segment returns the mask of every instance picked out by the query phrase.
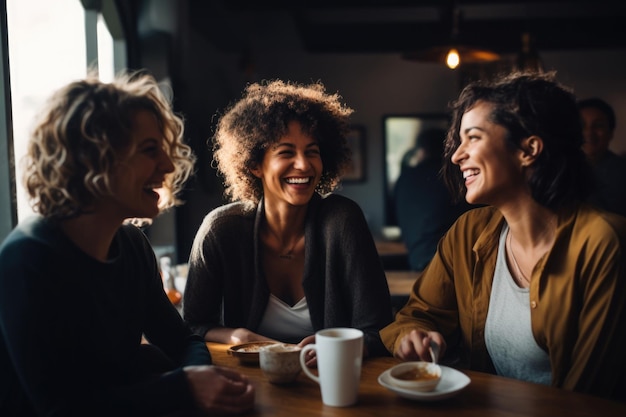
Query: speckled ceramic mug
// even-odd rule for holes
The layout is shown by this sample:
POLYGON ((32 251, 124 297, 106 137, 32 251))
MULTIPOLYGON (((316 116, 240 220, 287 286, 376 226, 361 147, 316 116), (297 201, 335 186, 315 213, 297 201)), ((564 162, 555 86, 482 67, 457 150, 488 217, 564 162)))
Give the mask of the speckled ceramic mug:
POLYGON ((301 370, 299 359, 301 347, 291 344, 276 343, 262 348, 259 352, 259 364, 263 373, 271 383, 280 384, 292 383, 297 377, 301 370))

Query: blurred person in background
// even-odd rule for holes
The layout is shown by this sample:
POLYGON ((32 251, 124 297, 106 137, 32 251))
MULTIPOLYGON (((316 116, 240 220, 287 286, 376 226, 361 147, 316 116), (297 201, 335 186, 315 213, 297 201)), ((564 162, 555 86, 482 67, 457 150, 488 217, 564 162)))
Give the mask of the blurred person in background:
POLYGON ((425 268, 436 252, 437 244, 442 236, 460 215, 471 207, 465 200, 456 201, 446 186, 440 174, 443 163, 444 142, 446 134, 445 129, 431 128, 420 132, 417 138, 415 147, 410 152, 410 158, 402 158, 407 161, 403 166, 401 172, 394 189, 396 216, 403 240, 407 248, 409 264, 412 270, 421 271, 425 268))
POLYGON ((577 102, 580 113, 584 138, 583 149, 589 158, 593 167, 596 181, 596 188, 590 197, 590 202, 606 210, 626 216, 626 159, 616 154, 609 149, 610 142, 613 138, 616 125, 616 118, 613 108, 605 101, 599 98, 589 98, 577 102))

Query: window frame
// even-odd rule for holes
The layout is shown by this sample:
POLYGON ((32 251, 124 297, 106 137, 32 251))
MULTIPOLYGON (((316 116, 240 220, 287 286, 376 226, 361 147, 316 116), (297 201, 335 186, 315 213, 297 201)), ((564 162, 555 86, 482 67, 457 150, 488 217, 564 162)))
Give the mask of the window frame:
POLYGON ((13 141, 13 132, 11 116, 11 98, 9 64, 8 55, 8 48, 6 0, 0 0, 0 55, 1 59, 0 72, 0 91, 2 91, 2 96, 0 102, 0 242, 4 239, 17 223, 17 205, 16 198, 13 141))

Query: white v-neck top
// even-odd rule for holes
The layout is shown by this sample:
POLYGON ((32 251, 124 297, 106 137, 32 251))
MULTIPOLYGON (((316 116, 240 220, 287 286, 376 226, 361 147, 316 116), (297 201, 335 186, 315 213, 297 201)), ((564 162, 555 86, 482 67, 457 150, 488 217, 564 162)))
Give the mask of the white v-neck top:
POLYGON ((297 343, 305 337, 314 334, 306 298, 304 297, 292 307, 271 293, 267 306, 257 332, 261 335, 285 342, 297 343))

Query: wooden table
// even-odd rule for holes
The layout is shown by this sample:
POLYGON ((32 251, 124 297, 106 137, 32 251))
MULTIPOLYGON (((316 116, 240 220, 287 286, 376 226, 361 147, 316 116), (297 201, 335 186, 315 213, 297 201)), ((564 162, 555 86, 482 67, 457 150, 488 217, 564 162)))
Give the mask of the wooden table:
POLYGON ((393 358, 376 358, 364 360, 357 405, 342 408, 326 406, 322 403, 319 386, 301 373, 296 382, 290 385, 273 385, 266 380, 258 366, 240 365, 237 359, 227 354, 228 345, 207 343, 216 365, 233 367, 250 378, 256 388, 256 403, 255 410, 245 415, 282 417, 332 416, 377 417, 437 416, 462 417, 466 416, 479 417, 515 417, 519 416, 540 417, 566 416, 571 417, 585 416, 626 417, 626 404, 577 393, 477 372, 464 371, 471 379, 471 383, 454 397, 436 402, 420 402, 402 398, 380 385, 377 381, 379 375, 399 361, 393 358))
POLYGON ((399 271, 391 270, 385 272, 391 296, 392 295, 406 295, 410 294, 412 288, 416 280, 421 276, 421 272, 413 271, 409 270, 403 271, 399 271))
POLYGON ((408 257, 408 251, 405 245, 402 241, 386 240, 376 240, 375 242, 378 254, 385 269, 402 270, 410 268, 408 257))
POLYGON ((376 240, 375 243, 378 252, 380 256, 405 256, 409 253, 403 241, 397 240, 394 241, 390 240, 376 240))

